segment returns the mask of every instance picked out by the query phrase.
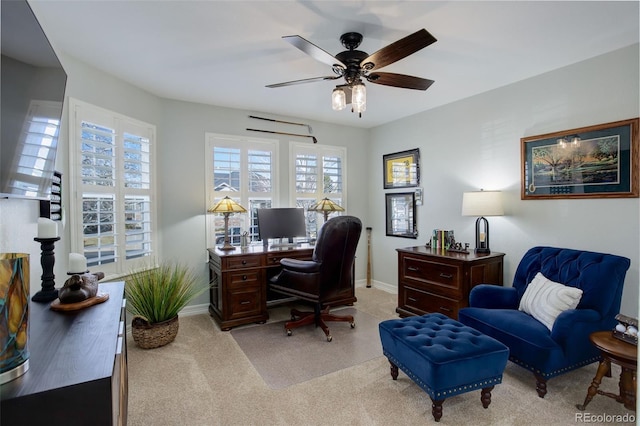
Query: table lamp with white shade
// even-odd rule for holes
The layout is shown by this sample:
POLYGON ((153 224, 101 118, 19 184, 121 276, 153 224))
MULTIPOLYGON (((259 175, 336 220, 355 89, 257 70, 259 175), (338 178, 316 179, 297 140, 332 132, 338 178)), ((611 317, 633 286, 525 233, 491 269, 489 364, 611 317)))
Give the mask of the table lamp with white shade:
POLYGON ((463 193, 462 212, 462 216, 478 216, 476 223, 476 244, 475 253, 490 253, 489 240, 489 224, 485 216, 500 216, 504 214, 501 193, 500 191, 482 191, 467 192, 463 193))

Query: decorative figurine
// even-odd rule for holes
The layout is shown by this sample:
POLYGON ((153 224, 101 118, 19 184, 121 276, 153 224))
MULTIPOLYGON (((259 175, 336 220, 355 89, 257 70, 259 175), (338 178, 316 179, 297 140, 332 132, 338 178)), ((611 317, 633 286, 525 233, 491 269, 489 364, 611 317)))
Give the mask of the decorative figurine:
POLYGON ((88 273, 88 272, 81 275, 75 274, 66 280, 64 285, 58 292, 58 296, 61 304, 76 303, 81 302, 97 295, 98 289, 98 281, 104 277, 104 272, 92 273, 88 273))

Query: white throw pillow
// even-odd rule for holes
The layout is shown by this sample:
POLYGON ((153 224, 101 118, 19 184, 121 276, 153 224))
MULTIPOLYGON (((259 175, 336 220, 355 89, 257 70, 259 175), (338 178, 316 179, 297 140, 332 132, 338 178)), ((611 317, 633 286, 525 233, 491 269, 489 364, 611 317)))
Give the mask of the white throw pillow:
POLYGON ((538 272, 527 288, 520 302, 519 310, 529 314, 542 323, 551 331, 555 320, 560 313, 569 309, 575 309, 579 303, 583 292, 581 289, 564 285, 547 279, 542 273, 538 272))

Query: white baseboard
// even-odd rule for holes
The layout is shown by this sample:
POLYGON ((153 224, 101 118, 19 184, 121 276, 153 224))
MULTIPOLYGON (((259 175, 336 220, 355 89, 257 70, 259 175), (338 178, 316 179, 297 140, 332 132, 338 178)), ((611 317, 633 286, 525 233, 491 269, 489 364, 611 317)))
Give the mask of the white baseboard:
MULTIPOLYGON (((371 285, 374 288, 385 291, 392 294, 398 294, 397 286, 382 282, 374 280, 372 280, 371 285)), ((362 287, 366 287, 366 279, 356 281, 355 286, 358 288, 362 287)))

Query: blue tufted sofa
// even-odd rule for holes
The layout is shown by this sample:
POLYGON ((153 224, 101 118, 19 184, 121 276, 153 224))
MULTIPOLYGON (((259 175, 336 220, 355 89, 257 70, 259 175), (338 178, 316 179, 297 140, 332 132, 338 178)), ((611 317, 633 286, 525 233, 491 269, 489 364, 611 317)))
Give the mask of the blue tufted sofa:
POLYGON ((616 324, 615 316, 619 311, 625 276, 631 261, 622 256, 563 248, 547 247, 534 247, 527 251, 517 267, 512 288, 481 284, 473 288, 469 297, 469 307, 459 310, 459 321, 505 344, 510 350, 510 360, 534 373, 536 379, 538 395, 542 398, 547 393, 546 384, 548 379, 581 367, 599 360, 599 351, 589 342, 589 336, 592 332, 613 329, 616 324), (583 293, 577 308, 564 311, 557 318, 551 330, 528 314, 518 310, 519 303, 528 285, 539 271, 549 280, 582 289, 583 293))

